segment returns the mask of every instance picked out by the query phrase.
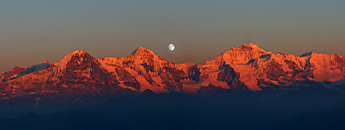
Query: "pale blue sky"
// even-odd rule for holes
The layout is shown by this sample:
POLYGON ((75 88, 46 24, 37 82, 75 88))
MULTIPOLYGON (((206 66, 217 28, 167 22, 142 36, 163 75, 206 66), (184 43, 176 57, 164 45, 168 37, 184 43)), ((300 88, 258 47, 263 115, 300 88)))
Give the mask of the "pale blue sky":
POLYGON ((27 66, 41 63, 47 60, 52 63, 60 59, 65 55, 77 49, 83 49, 97 58, 110 56, 115 57, 120 57, 128 55, 134 50, 140 46, 150 49, 169 61, 177 63, 187 61, 200 63, 213 58, 223 52, 233 47, 238 47, 245 43, 254 42, 266 50, 299 55, 305 52, 314 51, 320 53, 335 53, 339 55, 345 55, 345 0, 339 0, 219 0, 215 1, 207 0, 171 0, 167 1, 161 0, 117 0, 103 0, 99 1, 93 0, 0 0, 0 72, 9 70, 15 66, 27 66), (167 46, 172 41, 176 46, 175 52, 169 52, 167 46))

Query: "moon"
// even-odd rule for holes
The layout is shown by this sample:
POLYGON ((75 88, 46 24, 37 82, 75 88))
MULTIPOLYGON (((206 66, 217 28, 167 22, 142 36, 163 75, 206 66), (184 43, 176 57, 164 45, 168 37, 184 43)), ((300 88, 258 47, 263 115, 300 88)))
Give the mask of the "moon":
POLYGON ((169 43, 168 47, 170 51, 174 51, 175 47, 175 45, 173 43, 169 43))

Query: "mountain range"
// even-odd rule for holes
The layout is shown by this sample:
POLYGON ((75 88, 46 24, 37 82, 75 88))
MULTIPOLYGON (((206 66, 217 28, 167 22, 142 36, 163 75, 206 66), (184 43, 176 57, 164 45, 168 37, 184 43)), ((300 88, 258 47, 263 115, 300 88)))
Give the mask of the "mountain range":
POLYGON ((345 82, 345 57, 334 54, 323 54, 312 52, 307 53, 297 56, 289 54, 277 53, 273 53, 269 51, 265 51, 256 44, 251 43, 242 45, 237 48, 232 48, 211 60, 199 64, 187 62, 176 64, 168 61, 157 55, 151 50, 141 47, 137 48, 134 52, 127 56, 123 57, 108 57, 97 59, 81 49, 66 55, 60 60, 54 63, 45 62, 41 64, 24 67, 15 66, 12 70, 0 73, 0 98, 4 100, 17 97, 28 95, 57 94, 62 93, 85 94, 104 94, 109 95, 139 93, 150 90, 156 93, 183 92, 181 93, 205 93, 214 91, 221 92, 260 92, 271 91, 275 92, 282 91, 297 91, 301 90, 312 91, 314 88, 320 90, 332 90, 343 93, 345 82))

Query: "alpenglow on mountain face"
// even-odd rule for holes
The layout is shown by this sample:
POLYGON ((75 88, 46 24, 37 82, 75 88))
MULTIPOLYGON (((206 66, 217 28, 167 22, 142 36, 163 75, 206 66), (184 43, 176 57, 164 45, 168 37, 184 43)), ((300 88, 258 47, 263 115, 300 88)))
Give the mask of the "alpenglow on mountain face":
POLYGON ((62 59, 53 64, 46 62, 28 67, 15 67, 11 70, 6 72, 0 73, 0 90, 2 99, 7 99, 27 95, 57 93, 68 93, 83 94, 87 93, 102 94, 113 94, 140 93, 148 89, 158 93, 177 92, 196 93, 211 90, 222 90, 231 92, 250 91, 265 91, 265 89, 274 87, 275 89, 284 91, 301 89, 306 88, 321 87, 327 89, 342 90, 337 87, 345 84, 344 78, 345 74, 345 57, 334 54, 320 54, 312 52, 304 54, 300 56, 295 56, 290 54, 274 53, 267 51, 252 43, 248 45, 244 44, 238 48, 233 48, 223 53, 211 60, 200 64, 191 63, 187 62, 179 64, 172 63, 157 55, 152 51, 142 47, 135 50, 132 54, 125 57, 109 57, 96 59, 85 51, 81 50, 75 51, 67 55, 62 59))

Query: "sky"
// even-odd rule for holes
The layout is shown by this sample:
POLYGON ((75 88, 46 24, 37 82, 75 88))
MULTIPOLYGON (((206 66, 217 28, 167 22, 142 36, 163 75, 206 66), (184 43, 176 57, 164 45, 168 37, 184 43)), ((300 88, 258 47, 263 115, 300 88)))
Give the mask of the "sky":
POLYGON ((83 0, 0 0, 0 72, 11 70, 15 66, 28 66, 43 63, 46 59, 52 64, 67 54, 76 50, 84 50, 96 58, 107 57, 121 57, 129 55, 137 48, 141 46, 149 49, 167 60, 175 63, 190 62, 201 63, 205 60, 209 60, 232 48, 253 42, 268 51, 298 55, 312 51, 319 53, 345 55, 345 0, 218 0, 214 1, 206 0, 83 0), (169 52, 168 45, 172 41, 176 47, 175 51, 169 52))

